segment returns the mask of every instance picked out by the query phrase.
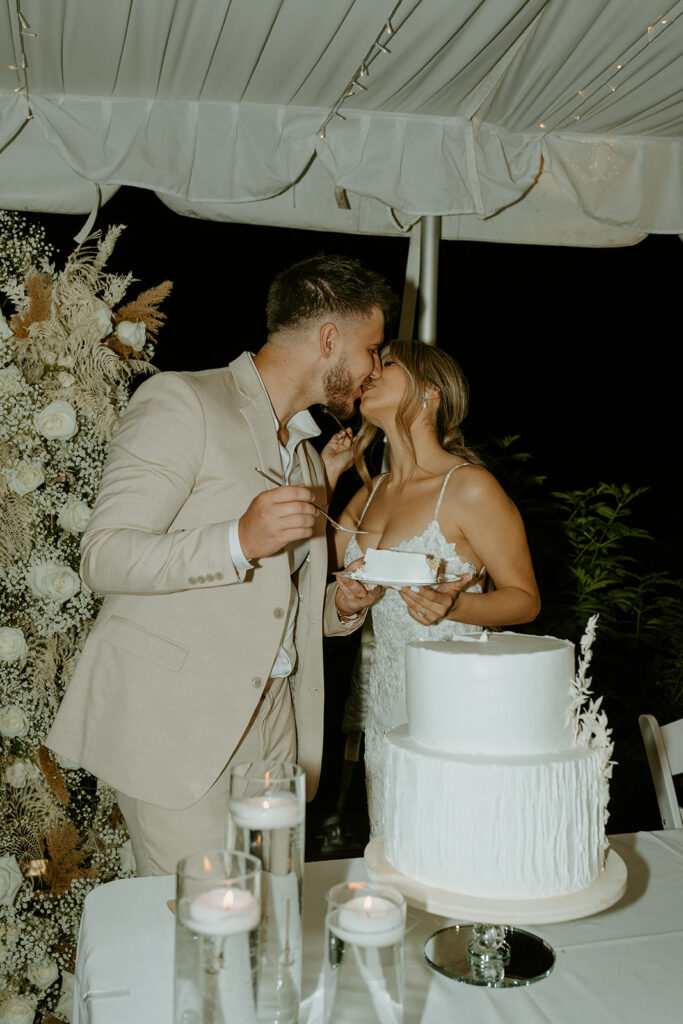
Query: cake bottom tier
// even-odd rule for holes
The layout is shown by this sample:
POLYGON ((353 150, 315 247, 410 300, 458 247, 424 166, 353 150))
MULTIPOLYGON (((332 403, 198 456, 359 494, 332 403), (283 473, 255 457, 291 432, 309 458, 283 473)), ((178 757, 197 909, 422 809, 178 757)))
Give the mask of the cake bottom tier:
POLYGON ((385 845, 387 860, 402 873, 428 885, 463 894, 491 898, 541 898, 575 892, 588 886, 599 876, 604 864, 605 837, 599 807, 600 765, 598 752, 580 747, 550 755, 500 759, 439 753, 424 748, 409 737, 405 726, 389 734, 385 824, 385 845))

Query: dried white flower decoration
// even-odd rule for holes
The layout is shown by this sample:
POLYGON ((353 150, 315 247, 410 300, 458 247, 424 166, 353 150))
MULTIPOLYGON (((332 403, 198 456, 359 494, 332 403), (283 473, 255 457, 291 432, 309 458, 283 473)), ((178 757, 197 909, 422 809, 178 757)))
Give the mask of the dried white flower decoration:
MULTIPOLYGON (((580 654, 576 676, 571 685, 568 713, 568 722, 573 725, 574 740, 577 745, 588 747, 598 752, 600 759, 599 812, 605 827, 608 821, 609 781, 612 776, 612 757, 614 746, 611 736, 613 732, 608 726, 606 713, 601 709, 602 697, 595 700, 591 699, 591 677, 587 675, 592 658, 592 645, 595 638, 598 618, 596 614, 589 618, 584 634, 580 642, 580 654)), ((603 827, 602 852, 604 856, 607 844, 603 827)))
POLYGON ((134 275, 109 273, 105 265, 122 228, 111 228, 103 239, 98 234, 75 249, 58 272, 48 264, 42 229, 22 216, 0 211, 0 498, 0 814, 4 824, 0 863, 0 1024, 26 1024, 51 1015, 69 1021, 73 1005, 73 956, 84 898, 98 883, 132 873, 127 834, 113 791, 101 782, 91 790, 93 780, 77 764, 48 750, 43 743, 102 599, 79 581, 79 543, 94 504, 110 440, 129 399, 133 376, 157 372, 151 362, 156 334, 165 318, 158 308, 172 287, 168 281, 120 304, 134 275), (142 352, 122 344, 113 331, 119 321, 134 325, 134 340, 145 342, 142 352))

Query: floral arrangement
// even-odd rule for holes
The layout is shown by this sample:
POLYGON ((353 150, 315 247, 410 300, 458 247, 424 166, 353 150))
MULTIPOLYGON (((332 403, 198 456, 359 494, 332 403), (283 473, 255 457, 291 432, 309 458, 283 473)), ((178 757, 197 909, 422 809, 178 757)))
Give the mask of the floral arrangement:
POLYGON ((17 214, 0 214, 0 297, 6 295, 0 319, 0 810, 4 825, 0 850, 0 1024, 70 1020, 76 941, 83 900, 96 884, 133 873, 131 846, 112 791, 74 764, 55 756, 43 743, 101 600, 79 579, 79 541, 91 511, 111 436, 130 396, 130 383, 135 374, 155 372, 151 362, 156 334, 165 317, 158 308, 172 287, 168 281, 122 305, 133 276, 108 273, 105 267, 122 227, 94 235, 72 253, 60 273, 47 261, 52 254, 42 233, 17 214))
MULTIPOLYGON (((584 634, 580 642, 580 654, 576 676, 571 685, 571 698, 568 710, 568 722, 573 725, 575 744, 597 750, 600 756, 601 778, 599 794, 599 812, 605 827, 609 817, 608 803, 609 799, 609 787, 614 763, 612 759, 614 747, 611 728, 609 728, 606 713, 601 708, 603 697, 592 700, 591 679, 587 674, 592 658, 592 645, 595 637, 599 615, 594 613, 588 620, 584 634)), ((606 850, 607 842, 603 830, 603 854, 606 850)))

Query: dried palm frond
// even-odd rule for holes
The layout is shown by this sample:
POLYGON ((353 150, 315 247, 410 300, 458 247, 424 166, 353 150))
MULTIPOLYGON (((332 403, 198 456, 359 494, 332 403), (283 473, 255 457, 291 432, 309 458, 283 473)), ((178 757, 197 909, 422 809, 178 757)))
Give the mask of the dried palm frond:
POLYGON ((44 878, 44 882, 48 890, 57 895, 65 893, 75 879, 96 877, 97 868, 83 866, 90 853, 80 849, 82 837, 74 823, 69 820, 66 824, 50 829, 43 834, 45 853, 48 861, 44 878))
POLYGON ((118 304, 124 296, 130 285, 135 279, 131 272, 124 275, 110 274, 107 282, 103 288, 102 293, 102 300, 112 308, 118 304))
POLYGON ((111 386, 104 388, 100 388, 98 393, 93 389, 71 389, 61 397, 67 398, 71 403, 88 421, 89 426, 94 429, 103 441, 109 441, 112 437, 119 418, 111 400, 111 386))
POLYGON ((65 805, 69 804, 71 797, 62 773, 56 760, 46 746, 40 745, 38 752, 38 761, 44 777, 48 785, 61 804, 65 805))
MULTIPOLYGON (((113 225, 109 227, 103 240, 98 242, 97 247, 97 253, 93 262, 93 265, 96 270, 102 270, 107 262, 121 233, 125 230, 125 225, 113 225)), ((90 236, 99 238, 99 231, 95 236, 90 236)))
POLYGON ((33 542, 33 508, 28 496, 21 496, 8 491, 0 497, 0 573, 7 572, 17 559, 27 558, 31 551, 33 542))
POLYGON ((18 861, 42 859, 43 855, 40 839, 40 833, 46 826, 41 814, 42 807, 36 807, 33 799, 34 791, 25 792, 14 789, 9 789, 3 816, 3 851, 16 857, 18 861))
POLYGON ((115 323, 126 321, 136 322, 140 321, 144 322, 148 334, 153 340, 166 318, 166 314, 159 311, 159 305, 170 293, 172 289, 172 282, 167 280, 158 285, 142 292, 134 299, 115 311, 115 323))
POLYGON ((28 304, 26 309, 17 313, 10 319, 9 324, 16 337, 25 339, 28 335, 28 328, 32 323, 49 319, 51 312, 51 304, 53 285, 53 280, 50 274, 32 270, 27 275, 25 281, 26 298, 28 304))

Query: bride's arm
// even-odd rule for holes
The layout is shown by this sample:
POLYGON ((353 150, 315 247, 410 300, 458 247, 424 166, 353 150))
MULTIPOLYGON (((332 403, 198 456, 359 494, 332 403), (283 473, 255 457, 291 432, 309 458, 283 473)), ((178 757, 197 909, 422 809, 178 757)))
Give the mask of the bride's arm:
MULTIPOLYGON (((444 502, 440 519, 444 525, 457 523, 457 532, 463 536, 476 556, 475 563, 480 568, 483 564, 496 589, 483 594, 469 593, 455 586, 445 585, 435 592, 422 588, 418 593, 402 590, 401 594, 416 621, 430 623, 445 617, 458 622, 484 626, 507 626, 533 621, 540 611, 540 599, 522 519, 517 508, 492 475, 486 469, 462 470, 467 476, 458 481, 459 485, 448 504, 444 502)), ((454 536, 449 529, 447 536, 454 536)))
MULTIPOLYGON (((364 485, 355 494, 337 518, 340 525, 345 527, 349 530, 355 530, 369 494, 368 488, 364 485)), ((329 527, 328 532, 329 560, 331 569, 341 569, 344 564, 344 556, 351 534, 329 527)))

